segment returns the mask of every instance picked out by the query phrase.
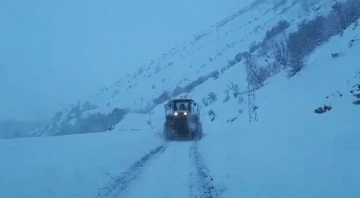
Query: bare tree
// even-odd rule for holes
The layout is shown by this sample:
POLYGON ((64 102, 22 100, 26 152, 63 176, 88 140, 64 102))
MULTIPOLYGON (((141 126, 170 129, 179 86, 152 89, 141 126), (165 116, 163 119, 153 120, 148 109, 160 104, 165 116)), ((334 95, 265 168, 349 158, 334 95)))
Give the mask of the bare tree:
POLYGON ((268 67, 270 70, 271 75, 275 75, 279 73, 281 71, 281 67, 280 63, 276 62, 273 63, 268 65, 268 67))
POLYGON ((259 79, 259 71, 262 75, 262 69, 264 68, 259 68, 256 60, 251 54, 247 54, 245 58, 245 65, 247 73, 247 75, 246 80, 247 80, 249 84, 251 84, 256 87, 259 88, 263 86, 265 81, 267 77, 264 77, 267 75, 263 75, 259 79))
POLYGON ((258 53, 259 55, 264 57, 268 54, 269 48, 269 41, 265 39, 264 39, 260 46, 259 50, 258 48, 258 53))
POLYGON ((290 61, 290 69, 287 71, 288 77, 292 77, 293 76, 304 68, 305 62, 304 64, 304 59, 295 58, 290 61))
POLYGON ((217 96, 214 92, 210 92, 207 96, 208 102, 211 103, 217 100, 217 96))
POLYGON ((286 43, 283 41, 276 41, 274 42, 273 43, 273 47, 271 52, 276 62, 277 62, 281 65, 283 69, 286 69, 287 66, 289 61, 289 52, 287 48, 286 43))
POLYGON ((238 84, 236 84, 232 81, 231 80, 227 86, 228 89, 231 90, 234 97, 235 99, 240 93, 240 89, 238 84))

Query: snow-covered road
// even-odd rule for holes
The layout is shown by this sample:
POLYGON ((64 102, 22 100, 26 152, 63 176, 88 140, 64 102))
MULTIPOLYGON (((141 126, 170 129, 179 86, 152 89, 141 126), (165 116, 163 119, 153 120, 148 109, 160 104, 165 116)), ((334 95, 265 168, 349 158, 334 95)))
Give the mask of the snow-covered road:
POLYGON ((167 150, 157 159, 156 159, 145 168, 143 175, 139 178, 138 182, 133 185, 126 197, 145 197, 150 195, 153 197, 165 198, 166 197, 172 197, 175 193, 177 197, 188 197, 189 189, 188 185, 189 181, 189 172, 190 168, 189 151, 190 144, 187 142, 176 142, 176 144, 170 144, 167 150), (149 189, 149 184, 151 186, 149 189))
POLYGON ((220 197, 219 193, 214 186, 211 174, 204 161, 200 150, 198 146, 198 142, 183 141, 166 143, 155 148, 141 158, 132 165, 126 171, 115 177, 111 183, 97 193, 95 197, 127 197, 131 198, 148 197, 148 196, 160 198, 177 197, 181 198, 186 197, 196 197, 201 198, 220 197))
POLYGON ((236 132, 208 133, 201 141, 177 141, 167 142, 150 132, 146 131, 90 134, 57 137, 4 140, 0 140, 0 198, 45 198, 49 197, 60 198, 90 197, 95 198, 131 198, 150 197, 163 198, 167 197, 180 198, 220 198, 245 197, 252 198, 275 197, 279 198, 298 197, 325 197, 329 198, 350 197, 359 197, 360 162, 357 157, 360 153, 359 134, 353 130, 353 124, 359 116, 341 122, 345 125, 334 127, 330 130, 321 130, 325 123, 334 123, 341 118, 337 116, 329 116, 313 124, 311 129, 300 123, 289 123, 295 128, 304 127, 309 130, 296 130, 286 131, 286 126, 274 123, 277 127, 266 125, 259 125, 236 132))

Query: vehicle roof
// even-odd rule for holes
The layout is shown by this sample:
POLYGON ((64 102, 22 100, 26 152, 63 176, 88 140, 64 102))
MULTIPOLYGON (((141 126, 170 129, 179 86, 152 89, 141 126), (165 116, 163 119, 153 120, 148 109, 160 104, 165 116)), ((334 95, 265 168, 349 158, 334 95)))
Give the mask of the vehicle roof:
POLYGON ((194 101, 191 99, 173 99, 170 101, 177 101, 175 102, 180 101, 194 101))

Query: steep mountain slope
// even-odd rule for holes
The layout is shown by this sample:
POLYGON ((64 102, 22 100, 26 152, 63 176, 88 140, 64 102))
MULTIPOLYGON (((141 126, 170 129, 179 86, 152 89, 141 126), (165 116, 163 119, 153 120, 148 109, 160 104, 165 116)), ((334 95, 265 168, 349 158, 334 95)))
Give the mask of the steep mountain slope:
MULTIPOLYGON (((271 2, 258 0, 229 17, 212 26, 207 30, 200 33, 192 39, 180 44, 158 58, 140 68, 138 72, 126 75, 112 86, 105 87, 86 101, 80 101, 76 104, 57 113, 49 124, 30 132, 30 136, 53 135, 96 132, 105 131, 115 125, 128 113, 148 113, 155 107, 172 97, 177 97, 192 91, 206 81, 210 81, 226 74, 228 79, 238 83, 242 86, 246 85, 246 74, 241 68, 244 64, 235 64, 239 61, 234 57, 240 52, 248 51, 249 45, 253 45, 252 52, 258 41, 263 39, 266 32, 272 28, 282 19, 286 19, 290 24, 289 30, 296 28, 296 23, 319 14, 324 14, 330 11, 330 1, 311 1, 314 8, 304 15, 304 1, 277 1, 276 5, 271 2), (228 71, 231 67, 237 67, 236 72, 228 71)), ((140 120, 145 121, 144 116, 142 115, 140 120)), ((200 98, 193 98, 200 101, 200 98)))

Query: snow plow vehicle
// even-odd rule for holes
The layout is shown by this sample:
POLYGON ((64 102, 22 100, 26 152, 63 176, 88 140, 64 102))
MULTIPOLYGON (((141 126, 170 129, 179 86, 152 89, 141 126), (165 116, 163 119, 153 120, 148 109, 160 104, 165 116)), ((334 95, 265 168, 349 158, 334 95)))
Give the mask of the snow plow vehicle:
POLYGON ((165 119, 163 131, 165 139, 168 140, 172 140, 178 138, 185 138, 193 140, 196 139, 201 139, 203 134, 202 130, 202 126, 200 118, 200 112, 199 107, 197 103, 191 99, 171 99, 165 106, 165 119))

